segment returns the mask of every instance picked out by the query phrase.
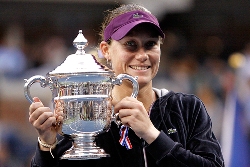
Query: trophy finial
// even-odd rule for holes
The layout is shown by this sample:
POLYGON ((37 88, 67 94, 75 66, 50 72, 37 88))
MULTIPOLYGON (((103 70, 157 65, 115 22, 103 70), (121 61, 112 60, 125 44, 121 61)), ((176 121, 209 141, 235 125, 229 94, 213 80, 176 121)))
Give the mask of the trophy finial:
POLYGON ((88 45, 88 41, 87 40, 82 33, 82 30, 79 30, 79 32, 76 38, 74 39, 73 44, 78 50, 77 52, 80 51, 81 53, 85 51, 82 50, 88 45))

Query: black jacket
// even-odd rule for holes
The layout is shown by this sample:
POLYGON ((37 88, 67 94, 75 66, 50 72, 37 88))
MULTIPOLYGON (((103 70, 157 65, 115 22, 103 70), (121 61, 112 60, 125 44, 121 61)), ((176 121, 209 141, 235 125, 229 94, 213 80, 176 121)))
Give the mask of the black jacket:
POLYGON ((152 143, 150 145, 144 144, 143 140, 137 137, 131 129, 129 131, 129 138, 132 144, 133 148, 129 150, 119 144, 119 129, 115 123, 112 123, 109 131, 99 134, 97 140, 97 144, 110 154, 110 157, 96 160, 84 160, 80 161, 76 160, 59 160, 59 158, 67 149, 71 147, 71 143, 70 139, 64 138, 60 141, 57 147, 53 150, 54 160, 49 152, 41 151, 38 147, 31 163, 31 167, 68 167, 72 166, 76 167, 80 166, 93 167, 145 167, 144 162, 143 147, 145 146, 147 163, 148 167, 155 167, 159 166, 164 167, 224 167, 224 162, 220 146, 211 129, 212 125, 211 120, 207 113, 203 103, 196 96, 179 93, 168 92, 164 89, 162 90, 154 89, 157 93, 159 97, 152 106, 150 118, 156 128, 161 131, 159 137, 152 143), (174 128, 176 131, 171 132, 174 128))

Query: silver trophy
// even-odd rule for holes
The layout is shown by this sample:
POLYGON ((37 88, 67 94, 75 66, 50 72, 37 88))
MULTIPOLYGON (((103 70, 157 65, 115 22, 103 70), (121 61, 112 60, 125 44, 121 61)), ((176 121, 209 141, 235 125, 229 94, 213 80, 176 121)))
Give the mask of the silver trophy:
POLYGON ((52 102, 55 113, 59 108, 63 111, 63 121, 60 126, 59 134, 61 135, 70 136, 73 140, 73 146, 62 155, 61 159, 79 160, 90 159, 97 159, 110 156, 101 148, 96 146, 95 137, 101 132, 109 128, 112 120, 115 120, 110 105, 110 101, 112 97, 112 89, 114 85, 121 85, 124 78, 131 81, 133 88, 132 97, 136 97, 138 93, 138 87, 137 78, 126 74, 120 74, 117 76, 108 68, 97 61, 93 55, 85 53, 84 49, 87 45, 87 41, 80 30, 78 35, 73 42, 74 45, 77 49, 76 53, 68 56, 63 63, 54 70, 48 73, 46 77, 39 75, 34 76, 25 81, 24 92, 26 98, 31 104, 33 101, 30 92, 31 85, 39 82, 42 88, 49 87, 52 93, 52 102))

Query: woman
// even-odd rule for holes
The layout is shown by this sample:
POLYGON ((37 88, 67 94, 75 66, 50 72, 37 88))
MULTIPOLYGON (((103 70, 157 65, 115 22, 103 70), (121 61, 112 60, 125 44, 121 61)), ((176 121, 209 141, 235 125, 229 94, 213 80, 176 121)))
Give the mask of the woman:
POLYGON ((159 66, 161 52, 160 47, 164 34, 160 28, 157 20, 148 10, 141 6, 137 5, 124 5, 114 10, 109 13, 104 21, 101 33, 102 41, 100 44, 100 50, 102 54, 108 61, 112 63, 112 68, 116 74, 125 73, 138 77, 139 91, 137 98, 129 97, 132 90, 131 83, 124 82, 121 86, 115 86, 112 92, 114 112, 119 113, 119 117, 123 125, 130 127, 128 136, 132 146, 132 150, 120 145, 119 140, 119 127, 113 123, 108 131, 98 135, 97 140, 97 144, 110 154, 110 158, 105 158, 94 160, 84 160, 80 161, 60 160, 59 158, 64 152, 71 147, 71 140, 66 138, 60 139, 59 143, 56 142, 56 128, 53 126, 58 118, 54 115, 48 107, 44 107, 38 98, 34 98, 34 102, 30 107, 30 116, 29 121, 37 130, 39 137, 39 141, 35 155, 32 160, 31 166, 44 166, 48 167, 53 166, 59 167, 72 165, 79 166, 141 167, 145 166, 150 167, 163 166, 174 167, 189 166, 206 167, 211 166, 222 167, 224 164, 220 146, 211 129, 211 121, 202 102, 196 96, 172 92, 165 89, 160 90, 152 87, 152 80, 157 73, 159 66))

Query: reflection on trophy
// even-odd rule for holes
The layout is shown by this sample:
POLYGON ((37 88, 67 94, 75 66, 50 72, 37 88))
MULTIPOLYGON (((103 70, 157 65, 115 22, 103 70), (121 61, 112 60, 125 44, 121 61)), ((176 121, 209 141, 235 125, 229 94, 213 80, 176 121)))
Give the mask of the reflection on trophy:
POLYGON ((71 137, 74 141, 72 147, 64 153, 61 159, 81 160, 88 159, 96 159, 110 156, 101 148, 96 146, 95 141, 95 137, 101 132, 108 129, 113 119, 113 114, 110 106, 109 105, 113 86, 122 84, 123 79, 131 80, 133 88, 132 97, 136 97, 138 93, 138 84, 135 77, 125 74, 120 74, 117 76, 109 69, 105 66, 100 64, 93 55, 85 53, 84 49, 87 44, 87 41, 80 30, 78 35, 75 39, 73 43, 77 49, 76 53, 68 56, 63 63, 54 70, 48 73, 46 77, 38 75, 32 77, 25 82, 24 91, 25 96, 31 104, 33 101, 30 92, 31 85, 39 82, 42 88, 49 87, 52 93, 52 100, 55 111, 62 110, 63 120, 59 134, 71 137))

